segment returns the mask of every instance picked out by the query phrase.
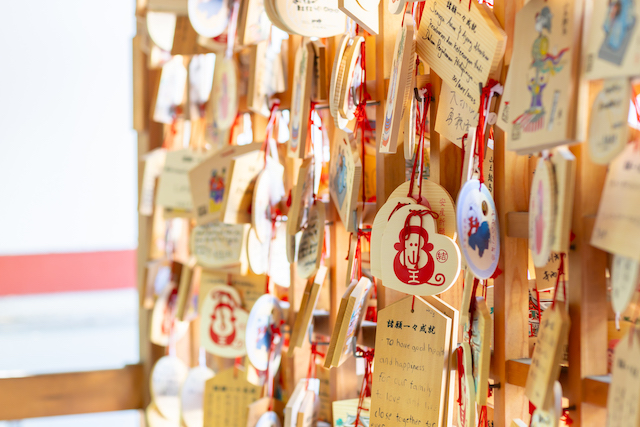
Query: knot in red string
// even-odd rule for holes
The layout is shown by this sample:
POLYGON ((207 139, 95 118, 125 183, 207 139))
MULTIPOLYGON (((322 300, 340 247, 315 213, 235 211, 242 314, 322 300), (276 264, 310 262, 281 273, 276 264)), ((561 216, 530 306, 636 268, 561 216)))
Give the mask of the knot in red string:
POLYGON ((563 409, 563 412, 561 418, 560 416, 560 420, 564 422, 566 426, 572 425, 574 422, 572 418, 570 417, 568 409, 563 409))

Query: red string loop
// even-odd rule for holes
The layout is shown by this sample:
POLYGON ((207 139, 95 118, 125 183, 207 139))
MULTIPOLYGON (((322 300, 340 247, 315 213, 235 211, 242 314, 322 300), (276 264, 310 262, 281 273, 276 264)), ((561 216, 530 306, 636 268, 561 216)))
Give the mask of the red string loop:
POLYGON ((375 352, 374 349, 366 350, 360 347, 356 347, 356 356, 361 357, 365 359, 365 372, 359 398, 358 408, 354 427, 363 426, 365 425, 360 420, 361 410, 369 411, 363 405, 365 397, 371 397, 372 370, 372 366, 375 352))

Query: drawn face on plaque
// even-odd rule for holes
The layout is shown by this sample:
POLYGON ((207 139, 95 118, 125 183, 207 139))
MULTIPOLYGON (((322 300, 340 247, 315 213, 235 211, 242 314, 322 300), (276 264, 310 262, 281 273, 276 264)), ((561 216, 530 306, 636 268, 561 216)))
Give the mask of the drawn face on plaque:
POLYGON ((382 278, 386 286, 413 295, 432 295, 443 292, 451 286, 457 278, 460 271, 460 252, 455 242, 448 237, 437 233, 435 229, 435 223, 429 209, 420 205, 408 205, 400 208, 392 215, 384 231, 382 239, 382 278))
POLYGON ((200 338, 206 350, 210 353, 228 358, 241 356, 246 354, 245 339, 245 333, 248 317, 247 312, 241 308, 241 299, 239 293, 232 287, 225 285, 220 285, 212 287, 202 304, 200 330, 200 338))
POLYGON ((229 12, 228 3, 224 0, 188 0, 188 14, 191 24, 196 32, 202 36, 209 38, 217 37, 224 32, 229 22, 229 12))
POLYGON ((480 184, 478 180, 472 179, 465 184, 459 194, 457 204, 457 230, 460 237, 461 250, 475 277, 485 280, 491 277, 497 267, 500 248, 497 216, 494 202, 489 191, 484 184, 480 184))
POLYGON ((255 303, 249 315, 247 326, 246 338, 247 354, 253 366, 260 371, 266 371, 268 366, 273 373, 277 370, 281 359, 281 353, 283 342, 281 334, 275 334, 274 330, 280 327, 284 317, 278 301, 274 296, 267 294, 260 297, 255 303))

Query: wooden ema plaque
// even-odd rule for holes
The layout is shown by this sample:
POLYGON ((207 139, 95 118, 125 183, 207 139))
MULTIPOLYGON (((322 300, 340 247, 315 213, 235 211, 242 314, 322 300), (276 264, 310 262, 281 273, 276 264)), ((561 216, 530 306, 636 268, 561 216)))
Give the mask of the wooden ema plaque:
POLYGON ((315 52, 311 43, 304 43, 298 49, 295 56, 293 81, 292 84, 292 94, 289 129, 290 133, 290 138, 287 144, 287 155, 291 157, 300 158, 305 158, 306 156, 309 120, 309 114, 312 83, 314 76, 314 70, 315 52))
POLYGON ((607 402, 607 426, 640 426, 640 333, 632 326, 627 335, 620 340, 615 349, 611 380, 607 402))
POLYGON ((261 151, 255 151, 234 158, 230 163, 228 188, 225 192, 222 208, 222 216, 221 221, 229 224, 251 223, 251 207, 254 189, 257 177, 264 170, 264 153, 261 151))
POLYGON ((493 322, 486 302, 483 297, 475 297, 475 310, 471 324, 464 325, 463 340, 469 341, 469 328, 471 328, 471 337, 470 348, 472 353, 473 367, 472 372, 476 398, 476 402, 481 406, 487 404, 489 374, 491 357, 491 339, 493 322))
POLYGON ((404 427, 418 424, 431 427, 442 426, 449 361, 452 320, 420 297, 407 297, 379 311, 376 338, 375 371, 373 375, 370 420, 370 426, 404 427))
POLYGON ((292 236, 298 232, 306 221, 308 217, 308 211, 313 200, 314 188, 314 167, 312 158, 307 158, 302 163, 298 171, 298 177, 296 183, 291 192, 291 206, 288 213, 288 218, 286 227, 287 233, 292 236))
POLYGON ((612 78, 604 81, 602 88, 593 102, 591 110, 588 139, 589 157, 595 164, 608 164, 623 150, 628 140, 629 128, 628 124, 629 100, 631 90, 628 78, 612 78))
POLYGON ((181 387, 180 397, 181 401, 180 404, 181 418, 186 427, 198 427, 202 426, 204 413, 203 412, 204 389, 206 381, 214 376, 214 372, 206 366, 196 366, 190 370, 181 387))
MULTIPOLYGON (((332 427, 338 427, 355 426, 360 398, 351 399, 336 401, 332 402, 333 418, 332 427)), ((362 404, 362 408, 358 425, 361 426, 368 426, 370 421, 370 416, 371 398, 364 398, 362 404)))
POLYGON ((219 54, 216 57, 216 62, 213 81, 210 98, 207 107, 206 114, 207 122, 213 122, 217 130, 226 130, 232 127, 238 111, 238 73, 235 62, 231 59, 226 58, 225 55, 219 54))
POLYGON ((568 253, 570 244, 572 215, 573 211, 575 184, 576 164, 576 157, 565 147, 559 147, 554 149, 550 160, 553 167, 554 174, 556 203, 556 216, 554 233, 552 246, 552 250, 556 252, 568 253))
POLYGON ((459 147, 462 147, 462 137, 469 132, 469 128, 476 125, 478 121, 478 109, 475 105, 468 102, 455 90, 448 85, 443 80, 437 109, 436 120, 434 129, 443 137, 451 141, 459 147))
POLYGON ((640 46, 637 42, 640 35, 640 2, 627 0, 599 2, 587 2, 585 16, 591 18, 585 23, 583 52, 584 62, 584 76, 588 79, 596 79, 636 75, 640 64, 640 46))
POLYGON ((197 226, 192 231, 190 242, 191 253, 195 256, 196 262, 204 268, 217 269, 229 269, 243 273, 247 271, 248 263, 246 254, 246 250, 243 250, 244 246, 250 226, 247 224, 227 224, 218 222, 214 222, 207 225, 197 226))
POLYGON ((304 279, 308 279, 317 272, 321 262, 324 243, 325 219, 326 215, 324 202, 314 201, 309 210, 308 220, 302 234, 298 248, 297 259, 297 272, 299 276, 304 279))
POLYGON ((564 347, 567 341, 570 324, 570 320, 563 302, 556 301, 555 305, 547 309, 542 317, 537 339, 526 383, 525 394, 532 404, 539 408, 547 409, 552 397, 554 383, 559 377, 564 351, 564 347))
POLYGON ((462 369, 455 374, 459 377, 458 397, 459 405, 456 401, 458 420, 460 427, 475 427, 476 423, 476 409, 475 405, 476 397, 473 374, 472 351, 468 342, 464 342, 459 345, 463 353, 456 351, 456 358, 462 357, 462 363, 458 359, 458 364, 462 369))
POLYGON ((291 357, 294 355, 294 349, 303 345, 305 335, 310 324, 314 310, 318 301, 320 291, 327 275, 328 268, 321 265, 313 281, 308 281, 304 291, 300 307, 294 321, 289 342, 288 356, 291 357))
POLYGON ((255 143, 242 146, 236 146, 224 147, 205 159, 198 165, 189 171, 189 180, 196 220, 199 226, 222 218, 225 198, 231 178, 230 169, 232 160, 238 156, 262 149, 262 143, 255 143))
POLYGON ((389 220, 382 237, 381 256, 382 279, 386 287, 410 294, 417 295, 434 295, 445 291, 455 283, 460 271, 461 258, 459 248, 452 239, 436 232, 434 222, 426 207, 419 205, 407 205, 397 210, 389 220))
POLYGON ((156 199, 156 204, 163 207, 180 211, 189 216, 193 208, 188 176, 188 171, 199 163, 204 158, 204 154, 188 149, 167 152, 164 167, 159 178, 156 199))
POLYGON ((381 0, 338 0, 339 9, 361 26, 370 34, 377 35, 379 31, 379 26, 378 5, 381 0))
POLYGON ((640 261, 640 152, 634 144, 628 144, 624 151, 612 162, 607 175, 601 197, 600 204, 591 240, 591 245, 611 253, 628 257, 640 261))
POLYGON ((177 422, 180 420, 180 390, 185 379, 188 373, 188 368, 180 359, 174 356, 164 356, 158 360, 154 366, 150 376, 150 392, 152 399, 161 415, 165 418, 177 422))
POLYGON ((534 265, 538 267, 543 267, 547 262, 551 253, 554 239, 556 215, 556 202, 555 179, 552 165, 549 161, 539 157, 534 176, 531 185, 531 189, 529 205, 529 246, 534 265))
POLYGON ((235 289, 227 285, 201 286, 200 297, 201 301, 200 314, 200 342, 207 352, 221 357, 232 358, 243 356, 247 353, 245 342, 245 335, 249 314, 242 309, 240 296, 235 289))
POLYGON ((611 302, 614 312, 618 314, 625 312, 638 288, 638 280, 640 267, 640 263, 636 260, 619 255, 614 255, 611 271, 611 302))
POLYGON ((480 5, 474 1, 470 3, 470 10, 467 4, 445 0, 433 0, 428 3, 418 32, 417 45, 418 54, 442 79, 449 87, 457 92, 465 102, 477 110, 480 104, 480 96, 479 85, 486 83, 490 74, 496 70, 506 48, 506 34, 500 26, 491 10, 484 4, 480 5))
POLYGON ((351 232, 355 232, 357 227, 354 212, 357 208, 357 204, 362 174, 362 167, 361 162, 358 156, 354 156, 349 136, 346 132, 336 129, 334 139, 334 148, 330 166, 330 186, 329 184, 330 195, 339 213, 341 219, 347 231, 351 232))
POLYGON ((247 381, 245 372, 239 369, 231 368, 219 373, 205 383, 204 400, 204 422, 203 427, 247 427, 248 406, 260 398, 261 388, 247 381))
POLYGON ((579 19, 580 5, 570 0, 531 0, 516 14, 514 48, 507 86, 509 93, 505 96, 509 100, 508 111, 503 107, 500 114, 506 114, 509 129, 505 129, 509 135, 506 147, 521 154, 528 154, 546 148, 576 141, 576 100, 577 80, 575 76, 579 49, 575 40, 577 34, 576 23, 579 19))
POLYGON ((411 94, 415 62, 414 57, 414 22, 411 14, 405 14, 404 25, 396 36, 395 53, 392 64, 390 80, 381 132, 379 147, 379 153, 396 153, 397 143, 402 128, 401 124, 404 109, 411 94))
POLYGON ((302 407, 304 399, 309 391, 317 395, 319 394, 320 382, 317 378, 309 379, 304 378, 304 379, 299 380, 286 405, 284 411, 284 427, 294 427, 298 426, 298 415, 302 407))
POLYGON ((330 83, 329 102, 330 111, 331 115, 334 119, 335 124, 338 129, 342 129, 346 128, 349 121, 341 116, 338 110, 338 106, 340 98, 340 94, 342 91, 341 87, 344 75, 345 65, 345 60, 344 56, 349 44, 350 38, 349 34, 344 34, 340 40, 336 50, 332 71, 330 83))
POLYGON ((359 328, 366 310, 366 304, 370 292, 372 288, 372 283, 367 277, 363 277, 357 282, 353 281, 346 291, 342 298, 339 309, 334 330, 331 336, 331 342, 325 358, 325 368, 338 367, 351 355, 355 352, 356 346, 355 342, 359 328))

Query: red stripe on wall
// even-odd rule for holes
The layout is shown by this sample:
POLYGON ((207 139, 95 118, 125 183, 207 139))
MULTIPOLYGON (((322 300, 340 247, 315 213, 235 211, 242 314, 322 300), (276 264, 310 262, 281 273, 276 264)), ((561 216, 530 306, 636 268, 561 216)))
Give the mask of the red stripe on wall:
POLYGON ((97 290, 135 287, 136 275, 136 250, 48 254, 9 256, 0 256, 0 295, 46 293, 56 292, 97 290))

